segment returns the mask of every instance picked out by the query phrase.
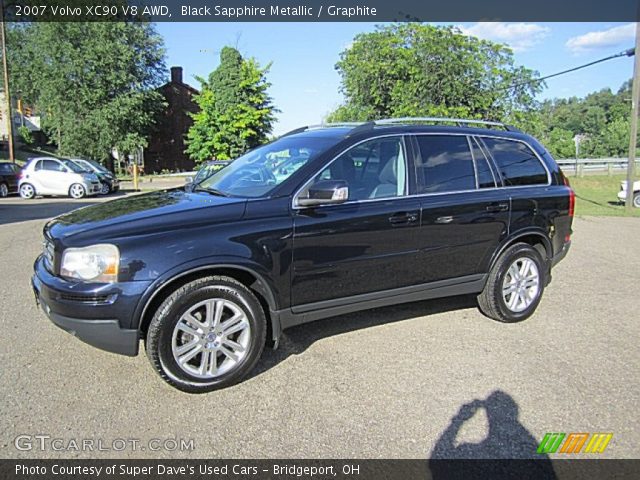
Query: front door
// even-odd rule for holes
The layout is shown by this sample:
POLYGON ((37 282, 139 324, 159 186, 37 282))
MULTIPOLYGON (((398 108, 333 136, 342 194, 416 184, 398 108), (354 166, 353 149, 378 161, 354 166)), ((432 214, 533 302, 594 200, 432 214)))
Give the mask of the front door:
MULTIPOLYGON (((415 263, 418 253, 420 218, 420 199, 407 196, 409 172, 407 165, 407 153, 402 135, 375 139, 359 144, 337 158, 309 182, 323 180, 345 180, 349 187, 349 200, 343 204, 296 209, 294 217, 292 292, 292 307, 342 299, 366 293, 383 291, 414 284, 416 280, 415 263)), ((306 194, 304 188, 299 195, 306 194)))
POLYGON ((44 159, 39 161, 35 168, 35 173, 38 183, 41 187, 38 193, 58 195, 66 195, 70 186, 69 181, 69 175, 67 172, 67 168, 59 161, 52 159, 44 159))

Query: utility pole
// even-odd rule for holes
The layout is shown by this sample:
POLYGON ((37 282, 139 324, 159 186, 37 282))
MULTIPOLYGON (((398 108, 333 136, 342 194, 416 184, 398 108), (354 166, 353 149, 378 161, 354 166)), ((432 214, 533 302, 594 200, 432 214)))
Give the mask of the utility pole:
POLYGON ((636 22, 635 48, 634 69, 632 92, 632 107, 630 123, 630 131, 629 154, 627 173, 627 190, 626 207, 629 212, 633 209, 633 198, 634 194, 633 190, 637 140, 639 100, 640 94, 640 22, 636 22))
POLYGON ((7 57, 5 35, 5 29, 3 0, 0 0, 0 39, 2 55, 5 99, 7 112, 7 128, 9 152, 9 158, 12 163, 15 162, 14 153, 13 130, 13 123, 11 105, 11 97, 9 87, 9 82, 7 62, 7 57))

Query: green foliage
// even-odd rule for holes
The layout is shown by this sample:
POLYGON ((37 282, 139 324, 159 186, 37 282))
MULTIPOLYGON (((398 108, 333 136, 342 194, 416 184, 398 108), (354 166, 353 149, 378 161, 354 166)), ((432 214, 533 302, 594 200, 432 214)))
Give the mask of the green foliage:
POLYGON ((42 128, 57 146, 59 154, 85 156, 100 159, 107 159, 113 147, 124 153, 146 145, 146 135, 157 113, 163 106, 163 97, 155 90, 165 75, 163 40, 149 23, 127 22, 35 22, 27 25, 14 24, 9 33, 9 62, 14 91, 42 115, 42 128))
POLYGON ((575 145, 573 139, 577 134, 583 136, 579 149, 579 158, 618 157, 626 157, 628 153, 630 129, 629 122, 631 99, 631 82, 626 82, 615 95, 610 89, 604 89, 590 94, 583 98, 572 97, 565 99, 556 99, 543 102, 539 111, 535 116, 541 127, 541 131, 534 132, 556 158, 575 158, 575 145))
POLYGON ((187 152, 197 163, 214 158, 222 160, 235 158, 248 150, 266 142, 271 131, 277 109, 272 105, 272 100, 267 91, 271 84, 265 79, 270 65, 263 68, 253 59, 244 59, 237 50, 226 46, 222 51, 220 65, 209 76, 207 80, 199 78, 201 85, 201 93, 194 98, 201 110, 193 115, 194 123, 187 135, 187 152))
POLYGON ((23 126, 18 127, 17 132, 20 138, 24 144, 29 145, 33 144, 34 140, 32 132, 27 127, 23 125, 23 126))
POLYGON ((493 119, 503 119, 517 111, 526 111, 535 107, 534 95, 543 88, 542 82, 529 82, 538 76, 537 72, 515 65, 512 52, 509 48, 488 41, 462 35, 455 27, 442 27, 412 23, 402 23, 378 28, 374 32, 357 35, 352 45, 342 53, 336 68, 342 77, 342 91, 347 101, 330 115, 328 121, 367 120, 389 117, 416 116, 438 116, 493 119), (516 84, 523 84, 512 88, 516 84))

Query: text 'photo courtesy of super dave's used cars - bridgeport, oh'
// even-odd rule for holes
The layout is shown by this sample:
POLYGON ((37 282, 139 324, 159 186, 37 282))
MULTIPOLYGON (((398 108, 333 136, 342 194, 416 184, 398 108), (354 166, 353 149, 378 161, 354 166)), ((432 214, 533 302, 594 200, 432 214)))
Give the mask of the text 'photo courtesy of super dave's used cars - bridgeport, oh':
POLYGON ((550 153, 535 139, 505 124, 457 119, 413 118, 299 128, 251 151, 206 178, 179 187, 114 200, 76 210, 53 219, 44 227, 44 250, 35 263, 32 284, 36 299, 52 322, 90 345, 119 354, 137 356, 141 340, 154 370, 170 385, 188 392, 206 392, 229 386, 245 378, 258 362, 265 346, 276 348, 283 328, 351 312, 406 302, 464 294, 475 294, 481 313, 500 322, 517 322, 532 316, 551 280, 552 267, 568 253, 576 197, 550 153))

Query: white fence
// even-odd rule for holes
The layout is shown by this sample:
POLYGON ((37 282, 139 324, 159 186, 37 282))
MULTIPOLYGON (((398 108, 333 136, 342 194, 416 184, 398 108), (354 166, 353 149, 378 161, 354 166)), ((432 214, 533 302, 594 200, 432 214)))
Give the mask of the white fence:
MULTIPOLYGON (((586 159, 561 159, 556 161, 564 172, 569 173, 576 174, 580 176, 586 173, 606 173, 610 175, 615 173, 620 174, 626 172, 628 162, 628 158, 602 158, 592 159, 588 158, 586 159)), ((638 171, 640 166, 640 158, 636 158, 636 171, 638 171)))

